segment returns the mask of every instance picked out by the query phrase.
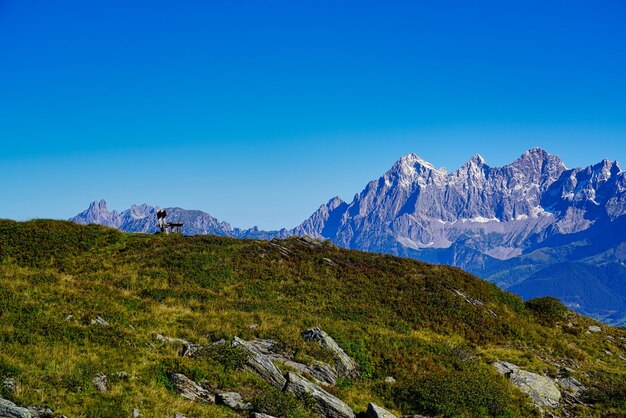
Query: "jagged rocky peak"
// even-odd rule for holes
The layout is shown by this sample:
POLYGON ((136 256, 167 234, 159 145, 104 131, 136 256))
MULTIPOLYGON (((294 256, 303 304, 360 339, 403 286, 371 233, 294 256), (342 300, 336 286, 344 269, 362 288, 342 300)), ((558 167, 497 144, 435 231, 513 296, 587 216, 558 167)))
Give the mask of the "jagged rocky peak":
POLYGON ((332 198, 326 203, 326 208, 327 206, 329 210, 333 210, 345 203, 339 196, 336 196, 332 198))

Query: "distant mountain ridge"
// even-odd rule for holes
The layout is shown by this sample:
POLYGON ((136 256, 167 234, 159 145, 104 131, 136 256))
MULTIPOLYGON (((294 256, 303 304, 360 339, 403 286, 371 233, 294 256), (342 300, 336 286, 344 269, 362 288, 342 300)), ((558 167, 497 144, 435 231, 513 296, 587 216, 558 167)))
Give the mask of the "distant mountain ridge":
MULTIPOLYGON (((570 307, 610 323, 626 323, 626 178, 617 161, 605 160, 585 168, 568 169, 559 157, 533 147, 512 163, 501 167, 490 167, 480 155, 476 155, 453 173, 436 167, 414 154, 403 156, 381 178, 371 181, 349 204, 336 197, 322 206, 300 225, 290 230, 268 231, 235 228, 203 212, 169 207, 170 218, 185 222, 184 234, 211 234, 245 238, 269 239, 294 235, 306 235, 330 240, 341 247, 406 256, 430 262, 454 265, 527 297, 548 294, 558 297, 570 307), (569 271, 587 272, 583 274, 564 274, 569 271), (580 289, 573 293, 567 289, 580 289)), ((132 232, 151 232, 155 230, 156 220, 153 207, 146 205, 134 206, 122 212, 108 211, 105 201, 91 203, 90 208, 70 220, 80 223, 99 223, 132 232)))

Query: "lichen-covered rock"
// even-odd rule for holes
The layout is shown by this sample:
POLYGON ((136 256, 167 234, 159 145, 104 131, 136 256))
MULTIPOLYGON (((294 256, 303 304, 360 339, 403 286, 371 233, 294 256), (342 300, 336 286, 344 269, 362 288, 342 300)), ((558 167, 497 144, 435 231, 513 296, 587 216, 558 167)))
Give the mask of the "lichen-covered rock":
POLYGON ((589 332, 596 333, 601 332, 601 328, 602 327, 593 325, 594 326, 589 326, 588 329, 589 332))
POLYGON ((240 411, 248 411, 254 409, 251 403, 245 401, 239 393, 235 392, 224 392, 216 395, 216 403, 221 404, 227 406, 232 409, 240 411))
POLYGON ((375 404, 371 403, 369 403, 367 409, 365 413, 365 418, 397 418, 395 415, 380 407, 375 404))
POLYGON ((315 401, 314 409, 324 417, 335 418, 354 418, 355 414, 350 407, 338 398, 332 395, 317 385, 289 371, 287 375, 287 383, 284 389, 299 398, 309 397, 315 401))
POLYGON ((49 408, 30 406, 32 407, 27 407, 27 409, 31 414, 32 418, 53 418, 54 416, 53 411, 49 408))
POLYGON ((522 391, 530 396, 535 404, 540 407, 558 407, 561 399, 561 394, 554 381, 547 377, 526 371, 511 363, 499 361, 493 364, 496 370, 507 378, 522 391))
POLYGON ((25 408, 19 407, 14 403, 6 399, 0 398, 0 417, 5 418, 32 418, 32 414, 25 408))
POLYGON ((179 373, 176 373, 171 376, 171 380, 179 394, 184 398, 189 400, 207 403, 215 403, 215 396, 210 392, 195 382, 184 375, 179 373))
POLYGON ((92 381, 97 390, 104 393, 108 391, 107 382, 107 376, 103 374, 99 374, 95 377, 94 377, 92 381))
POLYGON ((304 331, 303 336, 304 340, 308 342, 317 342, 331 352, 335 360, 335 368, 340 376, 354 376, 357 372, 357 365, 334 340, 334 339, 325 332, 319 328, 314 328, 304 331))
POLYGON ((286 384, 286 379, 278 369, 267 356, 263 354, 252 344, 237 337, 234 337, 232 344, 233 347, 238 347, 248 353, 249 355, 246 363, 247 367, 278 389, 282 390, 286 384))

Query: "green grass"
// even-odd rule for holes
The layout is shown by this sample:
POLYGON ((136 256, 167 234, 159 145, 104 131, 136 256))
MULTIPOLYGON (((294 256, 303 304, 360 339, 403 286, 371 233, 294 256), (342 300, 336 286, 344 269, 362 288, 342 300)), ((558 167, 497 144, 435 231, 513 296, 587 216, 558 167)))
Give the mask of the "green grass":
POLYGON ((179 348, 156 341, 156 333, 204 344, 223 338, 273 338, 295 353, 296 358, 329 360, 319 346, 302 342, 301 331, 316 325, 328 332, 360 365, 361 379, 341 381, 330 391, 361 412, 371 400, 397 413, 418 413, 447 416, 531 416, 537 412, 527 405, 528 398, 495 372, 489 362, 506 359, 534 372, 555 374, 567 364, 575 377, 592 387, 588 399, 592 406, 579 409, 577 415, 625 414, 626 362, 618 357, 626 355, 625 330, 604 326, 601 334, 586 334, 587 327, 595 322, 571 312, 550 300, 528 303, 458 269, 382 255, 343 250, 328 244, 312 249, 296 238, 275 242, 291 251, 284 257, 273 243, 208 236, 189 237, 122 233, 108 228, 44 220, 26 222, 0 221, 0 377, 16 377, 19 389, 10 397, 19 404, 49 406, 60 415, 106 417, 130 416, 136 407, 147 417, 173 416, 176 411, 191 416, 233 417, 238 415, 221 406, 196 404, 178 397, 167 378, 176 371, 220 389, 237 391, 265 412, 292 417, 312 417, 310 405, 275 390, 241 367, 242 359, 230 347, 215 349, 196 359, 181 358, 179 348), (102 395, 90 382, 99 372, 110 376, 117 371, 127 372, 127 378, 110 380, 111 392, 102 395), (104 318, 110 326, 91 325, 96 315, 104 318), (470 304, 453 290, 483 304, 470 304), (386 376, 394 376, 396 385, 383 382, 386 376))

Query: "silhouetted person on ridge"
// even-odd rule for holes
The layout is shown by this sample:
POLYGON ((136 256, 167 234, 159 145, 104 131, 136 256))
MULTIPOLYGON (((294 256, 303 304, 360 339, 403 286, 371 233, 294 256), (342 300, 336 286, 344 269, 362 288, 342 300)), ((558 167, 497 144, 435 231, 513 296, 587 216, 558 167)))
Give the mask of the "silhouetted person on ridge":
POLYGON ((167 224, 166 219, 167 213, 165 209, 158 209, 156 212, 158 224, 158 226, 161 232, 166 232, 167 234, 167 228, 166 230, 167 224))

